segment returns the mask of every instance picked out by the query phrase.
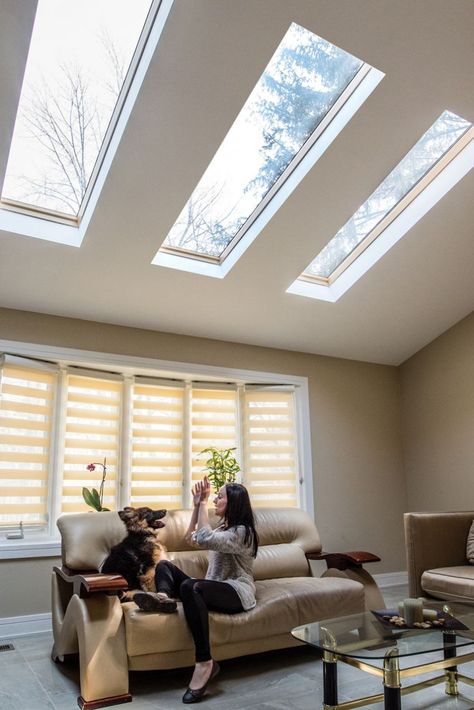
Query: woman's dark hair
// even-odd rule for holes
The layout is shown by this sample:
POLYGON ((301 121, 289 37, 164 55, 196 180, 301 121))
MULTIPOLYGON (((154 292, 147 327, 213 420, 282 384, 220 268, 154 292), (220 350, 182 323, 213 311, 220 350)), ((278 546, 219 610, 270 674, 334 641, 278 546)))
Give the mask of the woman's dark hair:
POLYGON ((226 483, 227 506, 224 518, 224 523, 226 528, 237 526, 245 526, 244 544, 248 544, 252 543, 253 549, 253 557, 256 557, 259 543, 259 538, 256 529, 254 516, 247 489, 243 485, 236 483, 226 483))

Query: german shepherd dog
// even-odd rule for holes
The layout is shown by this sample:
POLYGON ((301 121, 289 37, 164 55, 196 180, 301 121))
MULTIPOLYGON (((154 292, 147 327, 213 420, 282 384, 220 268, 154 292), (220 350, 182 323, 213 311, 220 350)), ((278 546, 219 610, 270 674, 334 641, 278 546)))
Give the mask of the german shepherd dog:
POLYGON ((125 524, 128 532, 127 536, 119 543, 112 548, 101 569, 103 573, 121 574, 126 580, 130 589, 121 596, 121 601, 131 601, 136 590, 155 591, 155 566, 162 559, 167 559, 165 547, 157 540, 157 531, 165 525, 161 520, 166 514, 167 510, 153 510, 148 507, 133 508, 125 507, 123 511, 119 511, 119 516, 125 524))

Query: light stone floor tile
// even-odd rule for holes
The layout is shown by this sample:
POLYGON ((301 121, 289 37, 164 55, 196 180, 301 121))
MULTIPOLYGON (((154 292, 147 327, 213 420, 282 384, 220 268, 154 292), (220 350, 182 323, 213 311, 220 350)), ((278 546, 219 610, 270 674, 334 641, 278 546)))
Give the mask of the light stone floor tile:
MULTIPOLYGON (((77 703, 78 691, 76 686, 75 692, 58 693, 54 695, 51 699, 53 704, 54 710, 79 710, 77 703)), ((139 710, 135 706, 135 704, 129 704, 130 710, 139 710)), ((33 707, 32 710, 36 710, 33 707)), ((125 708, 126 706, 122 706, 125 708)))
MULTIPOLYGON (((31 693, 28 698, 24 698, 14 693, 4 692, 0 689, 0 708, 3 710, 18 710, 19 708, 22 710, 55 710, 54 706, 44 695, 31 693)), ((68 710, 72 710, 71 706, 68 710)))
POLYGON ((77 687, 78 676, 76 667, 69 664, 62 667, 60 673, 50 658, 40 658, 33 660, 29 660, 27 664, 40 684, 52 699, 57 695, 63 695, 66 693, 76 693, 77 687))
POLYGON ((31 674, 26 664, 19 662, 14 665, 2 665, 2 671, 0 675, 0 706, 2 710, 6 710, 37 708, 43 710, 54 710, 54 705, 41 685, 31 674))
MULTIPOLYGON (((320 655, 313 649, 307 646, 221 662, 221 673, 210 686, 203 709, 216 710, 317 710, 322 707, 322 664, 320 655)), ((52 635, 47 633, 13 639, 14 651, 0 653, 0 710, 77 710, 77 701, 79 676, 77 663, 69 658, 64 664, 54 664, 50 658, 52 635)), ((133 695, 133 703, 120 706, 132 710, 176 710, 184 708, 181 699, 191 674, 190 668, 172 671, 150 672, 134 672, 130 674, 130 688, 133 695)), ((461 685, 462 694, 456 698, 446 697, 442 684, 402 698, 402 710, 474 710, 474 687, 461 685)), ((339 700, 343 701, 383 691, 381 680, 343 664, 339 664, 339 700)), ((390 608, 408 595, 406 585, 383 589, 386 606, 390 608)), ((474 662, 461 667, 461 671, 474 677, 474 662)), ((367 707, 380 710, 384 704, 378 703, 367 707)))

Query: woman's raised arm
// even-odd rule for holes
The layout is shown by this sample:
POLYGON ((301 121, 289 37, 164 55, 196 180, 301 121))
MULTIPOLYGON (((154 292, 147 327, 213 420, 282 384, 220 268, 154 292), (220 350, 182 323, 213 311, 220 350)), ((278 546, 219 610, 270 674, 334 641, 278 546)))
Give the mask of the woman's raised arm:
POLYGON ((193 505, 193 509, 188 528, 185 535, 185 539, 189 542, 191 542, 193 532, 201 527, 209 524, 207 508, 207 503, 210 493, 210 484, 209 479, 205 476, 203 480, 196 482, 192 489, 193 505))

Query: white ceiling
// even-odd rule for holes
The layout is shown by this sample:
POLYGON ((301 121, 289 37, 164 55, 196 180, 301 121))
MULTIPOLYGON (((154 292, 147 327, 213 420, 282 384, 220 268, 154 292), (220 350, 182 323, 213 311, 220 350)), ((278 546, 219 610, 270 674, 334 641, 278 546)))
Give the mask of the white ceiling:
MULTIPOLYGON (((0 306, 98 321, 397 365, 472 311, 474 303, 474 170, 335 304, 285 294, 285 290, 440 114, 446 108, 473 122, 474 4, 471 0, 396 0, 176 0, 80 250, 0 231, 0 306), (152 259, 292 20, 384 71, 386 77, 226 277, 220 280, 150 265, 152 259)), ((5 166, 35 5, 34 0, 2 0, 0 11, 0 169, 5 166)))

